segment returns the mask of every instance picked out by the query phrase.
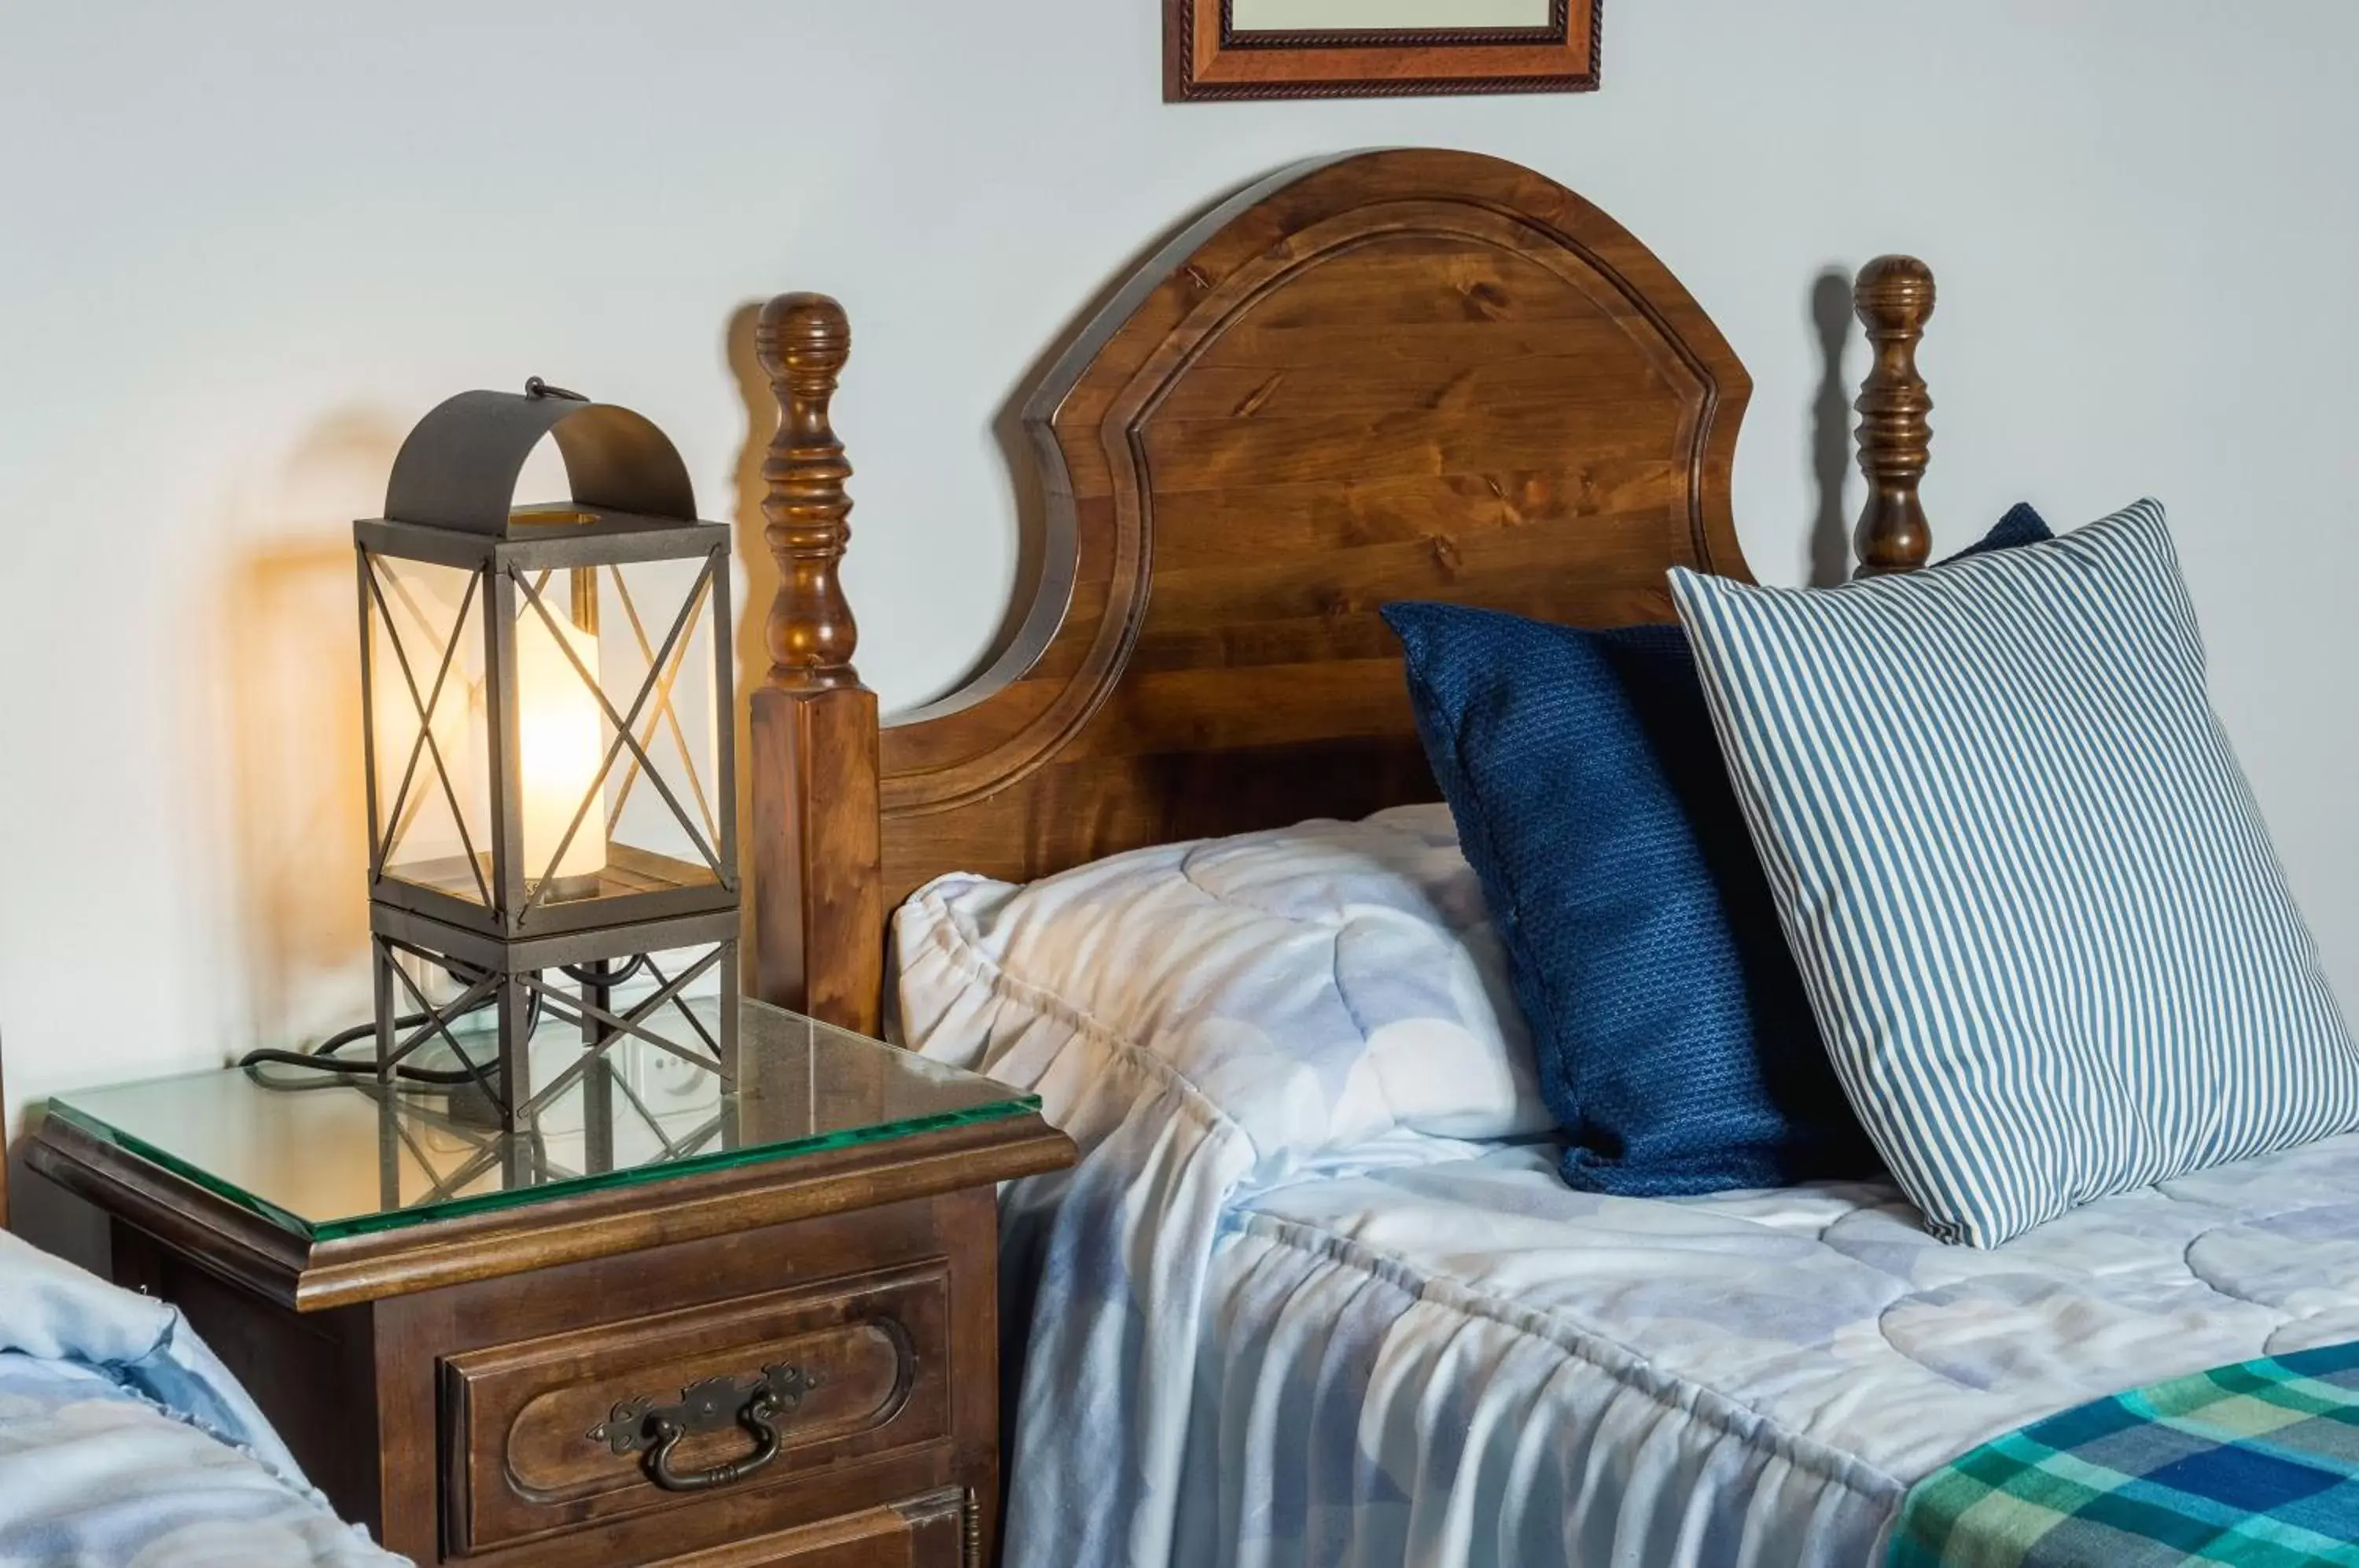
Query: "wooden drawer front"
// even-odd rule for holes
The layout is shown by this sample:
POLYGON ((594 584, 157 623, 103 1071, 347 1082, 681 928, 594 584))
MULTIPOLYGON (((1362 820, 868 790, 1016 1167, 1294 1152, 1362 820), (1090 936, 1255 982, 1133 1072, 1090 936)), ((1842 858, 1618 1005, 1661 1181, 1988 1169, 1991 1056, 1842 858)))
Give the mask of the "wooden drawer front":
POLYGON ((780 1435, 776 1457, 726 1489, 750 1493, 809 1475, 814 1469, 943 1440, 950 1436, 948 1264, 934 1261, 716 1305, 670 1312, 453 1356, 441 1362, 445 1430, 444 1521, 450 1551, 459 1556, 657 1509, 689 1508, 712 1493, 660 1487, 652 1475, 653 1411, 701 1407, 709 1430, 690 1419, 668 1462, 674 1475, 699 1473, 754 1455, 757 1438, 736 1419, 765 1381, 793 1392, 772 1420, 780 1435))
POLYGON ((663 1561, 651 1568, 983 1568, 972 1513, 962 1494, 951 1492, 663 1561))

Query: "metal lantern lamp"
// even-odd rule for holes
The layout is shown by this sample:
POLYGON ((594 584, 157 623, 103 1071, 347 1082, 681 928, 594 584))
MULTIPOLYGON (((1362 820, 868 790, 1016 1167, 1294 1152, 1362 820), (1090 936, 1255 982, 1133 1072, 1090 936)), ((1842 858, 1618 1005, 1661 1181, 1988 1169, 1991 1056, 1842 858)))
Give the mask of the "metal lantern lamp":
POLYGON ((696 518, 686 466, 661 430, 638 414, 533 382, 520 395, 475 390, 448 399, 417 424, 395 459, 383 518, 356 522, 378 1076, 383 1083, 429 1043, 446 1044, 510 1129, 521 1126, 628 1039, 735 1079, 738 921, 728 529, 696 518), (528 457, 546 438, 562 459, 571 495, 562 502, 518 506, 514 495, 528 457), (569 1050, 536 1075, 534 1040, 552 1029, 569 1050), (452 1028, 489 1010, 491 1029, 452 1028))

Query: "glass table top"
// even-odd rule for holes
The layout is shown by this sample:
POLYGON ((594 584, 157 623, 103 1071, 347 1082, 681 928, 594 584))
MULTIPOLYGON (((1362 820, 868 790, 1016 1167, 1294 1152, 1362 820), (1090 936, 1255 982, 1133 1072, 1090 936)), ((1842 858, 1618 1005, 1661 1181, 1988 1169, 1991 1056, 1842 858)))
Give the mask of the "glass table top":
MULTIPOLYGON (((372 1076, 342 1078, 286 1067, 234 1068, 58 1096, 49 1113, 315 1241, 381 1231, 570 1194, 759 1162, 1038 1112, 1038 1098, 883 1043, 758 1003, 745 1002, 739 1017, 744 1076, 733 1090, 713 1073, 633 1038, 620 1040, 535 1117, 530 1127, 503 1133, 492 1105, 477 1089, 382 1088, 372 1076)), ((550 1080, 582 1054, 579 1030, 545 1024, 533 1036, 535 1078, 550 1080)))

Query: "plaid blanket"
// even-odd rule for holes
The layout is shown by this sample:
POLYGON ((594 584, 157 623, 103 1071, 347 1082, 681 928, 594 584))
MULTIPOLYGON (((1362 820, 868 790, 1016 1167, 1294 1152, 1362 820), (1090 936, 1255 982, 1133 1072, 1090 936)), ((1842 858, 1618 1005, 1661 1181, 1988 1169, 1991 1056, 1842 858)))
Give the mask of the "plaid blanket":
POLYGON ((2359 1564, 2359 1343, 2256 1360, 2175 1379, 2086 1404, 1975 1449, 1910 1489, 1894 1534, 1887 1568, 2138 1568, 2214 1563, 2292 1568, 2308 1564, 2359 1564))

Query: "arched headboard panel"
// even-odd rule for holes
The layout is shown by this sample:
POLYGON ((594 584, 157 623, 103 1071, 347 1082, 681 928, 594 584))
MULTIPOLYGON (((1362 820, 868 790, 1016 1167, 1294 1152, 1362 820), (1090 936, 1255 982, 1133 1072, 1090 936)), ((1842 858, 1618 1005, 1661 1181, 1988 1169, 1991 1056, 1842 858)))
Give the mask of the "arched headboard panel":
POLYGON ((881 757, 886 903, 953 866, 1023 880, 1131 847, 1434 798, 1380 605, 1394 599, 1430 597, 1594 625, 1668 617, 1663 570, 1673 561, 1744 573, 1728 504, 1731 462, 1750 382, 1728 344, 1668 270, 1626 231, 1565 188, 1515 165, 1473 154, 1411 149, 1359 155, 1283 174, 1227 204, 1147 264, 1063 360, 1027 409, 1055 516, 1041 593, 1006 658, 965 691, 884 731, 881 757))
POLYGON ((825 637, 777 637, 770 688, 756 696, 756 762, 786 792, 755 836, 761 906, 757 950, 766 995, 868 1021, 886 913, 928 878, 954 868, 1024 881, 1133 847, 1436 798, 1380 607, 1393 599, 1443 599, 1593 626, 1669 618, 1665 570, 1675 563, 1745 575, 1730 514, 1731 469, 1749 377, 1703 310, 1644 245, 1581 197, 1533 171, 1475 153, 1412 149, 1362 153, 1287 170, 1223 203, 1147 262, 1063 356, 1026 410, 1051 505, 1039 590, 1006 654, 967 688, 866 738, 874 702, 851 674, 851 622, 832 570, 846 543, 843 463, 824 408, 850 341, 832 301, 790 296, 766 315, 763 348, 788 413, 772 457, 774 542, 790 571, 791 622, 825 637), (842 803, 873 744, 876 808, 842 803))

